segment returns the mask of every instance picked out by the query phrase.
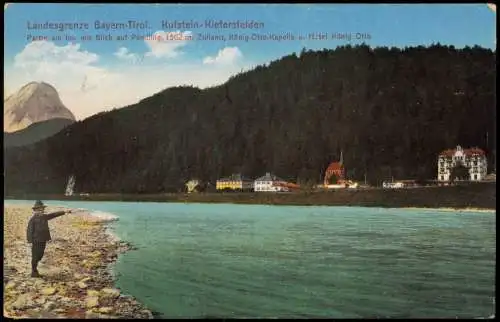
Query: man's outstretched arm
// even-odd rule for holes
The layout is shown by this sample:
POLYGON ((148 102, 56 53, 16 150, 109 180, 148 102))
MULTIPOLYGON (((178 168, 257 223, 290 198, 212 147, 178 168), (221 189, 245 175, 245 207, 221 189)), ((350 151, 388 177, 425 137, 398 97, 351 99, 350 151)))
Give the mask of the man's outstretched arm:
POLYGON ((52 213, 50 213, 43 216, 48 220, 50 220, 61 216, 66 214, 67 213, 71 213, 71 210, 66 210, 68 211, 60 211, 52 213))

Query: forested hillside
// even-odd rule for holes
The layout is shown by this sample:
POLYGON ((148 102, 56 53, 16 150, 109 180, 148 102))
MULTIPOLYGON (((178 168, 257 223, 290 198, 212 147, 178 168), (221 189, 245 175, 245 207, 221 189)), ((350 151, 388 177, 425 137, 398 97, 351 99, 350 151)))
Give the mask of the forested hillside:
POLYGON ((25 146, 40 141, 53 135, 57 133, 70 124, 74 123, 74 121, 69 119, 59 118, 50 119, 50 120, 34 123, 23 129, 15 132, 9 133, 4 133, 4 147, 25 146))
POLYGON ((413 178, 436 178, 437 153, 460 144, 464 147, 478 146, 487 152, 491 169, 496 145, 495 91, 496 87, 496 53, 479 47, 460 49, 438 45, 403 49, 362 47, 341 47, 334 50, 310 51, 289 55, 271 63, 233 77, 221 86, 202 90, 190 87, 169 88, 134 105, 97 115, 69 126, 54 136, 30 146, 7 149, 5 161, 6 193, 33 192, 63 192, 69 174, 76 174, 76 190, 88 192, 162 192, 178 188, 190 177, 213 181, 236 171, 253 178, 272 171, 278 176, 300 182, 318 182, 330 162, 338 159, 342 149, 348 176, 355 180, 364 180, 365 173, 369 182, 376 183, 391 176, 402 179, 413 178))

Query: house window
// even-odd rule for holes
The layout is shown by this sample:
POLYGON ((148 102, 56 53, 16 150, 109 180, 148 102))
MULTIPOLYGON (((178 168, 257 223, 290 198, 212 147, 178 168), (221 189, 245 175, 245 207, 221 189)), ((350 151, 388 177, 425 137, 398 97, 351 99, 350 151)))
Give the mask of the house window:
POLYGON ((442 180, 444 180, 444 176, 442 174, 441 179, 442 180))
POLYGON ((474 175, 474 180, 477 180, 477 174, 474 175))

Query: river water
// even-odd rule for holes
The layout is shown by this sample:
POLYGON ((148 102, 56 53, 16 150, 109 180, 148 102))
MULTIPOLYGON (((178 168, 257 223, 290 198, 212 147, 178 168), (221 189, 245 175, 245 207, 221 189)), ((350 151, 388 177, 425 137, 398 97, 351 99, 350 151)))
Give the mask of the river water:
MULTIPOLYGON (((117 286, 165 317, 321 317, 344 318, 395 317, 412 318, 446 317, 459 318, 487 317, 494 314, 496 245, 496 213, 450 212, 435 210, 368 208, 358 207, 319 207, 121 202, 84 202, 48 201, 47 204, 89 209, 96 212, 118 216, 119 220, 110 224, 112 231, 120 238, 130 242, 138 248, 121 256, 116 264, 117 286)), ((32 201, 6 201, 6 203, 32 203, 32 201)))

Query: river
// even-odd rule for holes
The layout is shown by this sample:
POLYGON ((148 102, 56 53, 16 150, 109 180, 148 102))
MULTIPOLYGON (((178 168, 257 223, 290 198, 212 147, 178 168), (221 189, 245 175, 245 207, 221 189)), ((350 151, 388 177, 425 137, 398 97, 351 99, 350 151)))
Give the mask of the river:
MULTIPOLYGON (((133 244, 137 249, 121 256, 116 264, 117 286, 165 317, 321 317, 344 318, 394 317, 412 318, 441 317, 463 318, 486 317, 494 314, 496 245, 496 214, 413 209, 393 209, 350 207, 319 207, 121 202, 94 202, 48 201, 46 205, 59 205, 115 215, 120 219, 109 226, 116 236, 133 244)), ((15 201, 5 200, 6 204, 32 204, 34 201, 15 201)))

